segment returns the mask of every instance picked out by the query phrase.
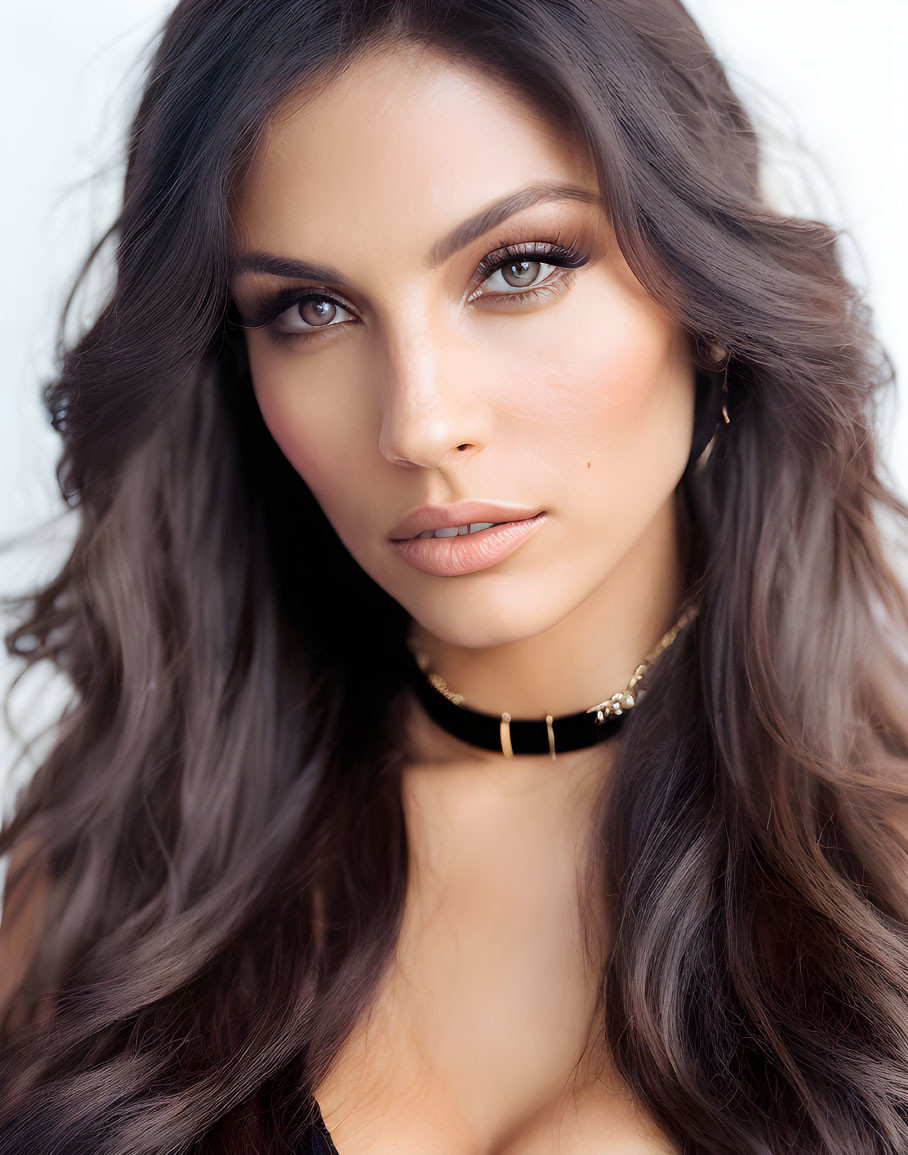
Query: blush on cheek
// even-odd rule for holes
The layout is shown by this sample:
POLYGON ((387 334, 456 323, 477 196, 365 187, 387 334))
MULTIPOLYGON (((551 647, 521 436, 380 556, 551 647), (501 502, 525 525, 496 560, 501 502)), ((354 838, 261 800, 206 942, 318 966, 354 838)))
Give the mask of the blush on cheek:
POLYGON ((676 422, 693 402, 693 375, 671 328, 664 326, 654 332, 652 328, 638 341, 629 341, 613 349, 602 377, 602 405, 599 411, 616 429, 633 436, 634 431, 661 427, 667 416, 671 423, 676 422))
POLYGON ((253 389, 263 421, 280 450, 294 468, 307 482, 310 475, 313 453, 312 439, 306 432, 309 425, 305 418, 287 398, 286 392, 267 379, 253 373, 253 389))
POLYGON ((655 506, 676 486, 688 458, 692 433, 694 401, 694 372, 678 348, 669 341, 663 348, 663 356, 652 356, 651 350, 631 357, 626 350, 600 374, 598 389, 590 394, 590 403, 582 429, 587 451, 584 472, 589 481, 589 493, 597 502, 604 493, 620 505, 634 496, 645 507, 655 506))

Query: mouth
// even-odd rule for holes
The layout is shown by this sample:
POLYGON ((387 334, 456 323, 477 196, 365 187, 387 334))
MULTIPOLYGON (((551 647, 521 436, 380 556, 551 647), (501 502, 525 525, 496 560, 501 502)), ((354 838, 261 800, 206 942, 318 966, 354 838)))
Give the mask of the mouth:
POLYGON ((539 513, 538 508, 492 500, 465 499, 444 505, 425 505, 414 510, 395 525, 387 535, 390 541, 404 541, 417 538, 424 534, 435 536, 438 531, 445 531, 440 537, 469 536, 471 532, 481 532, 485 529, 530 519, 539 513))
POLYGON ((421 572, 440 577, 460 576, 488 569, 509 556, 530 538, 547 520, 547 512, 543 511, 530 517, 502 522, 468 522, 461 525, 427 529, 410 538, 389 540, 389 544, 399 558, 421 572))
POLYGON ((506 522, 478 522, 454 527, 442 528, 434 530, 427 530, 418 534, 416 538, 403 540, 411 540, 433 538, 448 538, 458 536, 466 536, 505 524, 514 524, 506 522))

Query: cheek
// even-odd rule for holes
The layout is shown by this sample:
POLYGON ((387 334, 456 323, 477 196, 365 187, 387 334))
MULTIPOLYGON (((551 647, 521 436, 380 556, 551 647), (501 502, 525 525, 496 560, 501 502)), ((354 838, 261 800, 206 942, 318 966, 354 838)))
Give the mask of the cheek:
POLYGON ((611 469, 625 467, 638 473, 643 470, 659 473, 680 471, 688 456, 693 424, 694 378, 683 334, 672 329, 661 327, 640 334, 641 340, 623 342, 613 347, 598 377, 600 385, 589 405, 589 420, 600 450, 601 463, 611 469))
POLYGON ((538 332, 539 340, 528 343, 521 352, 523 372, 513 378, 507 397, 510 414, 521 441, 533 443, 535 454, 555 465, 562 478, 583 488, 591 499, 601 500, 605 490, 619 500, 650 490, 655 494, 673 489, 686 464, 693 429, 694 379, 687 337, 650 299, 609 281, 572 312, 570 326, 538 332))
POLYGON ((595 444, 586 457, 586 505, 592 525, 606 521, 617 540, 632 537, 656 515, 677 487, 688 459, 693 428, 694 376, 686 351, 684 335, 665 333, 661 339, 622 349, 609 363, 598 405, 590 405, 588 429, 595 444))
POLYGON ((302 476, 307 479, 316 456, 313 452, 315 438, 311 435, 313 423, 300 396, 284 386, 278 373, 269 372, 260 365, 253 368, 253 386, 256 399, 264 421, 275 441, 285 456, 302 476))
POLYGON ((520 405, 515 381, 507 387, 513 402, 508 423, 515 433, 510 456, 526 465, 526 476, 544 480, 531 491, 560 515, 553 528, 546 572, 549 585, 563 584, 580 600, 619 564, 640 565, 639 577, 660 571, 665 559, 670 524, 669 504, 689 457, 696 387, 687 335, 638 288, 606 270, 591 292, 577 297, 567 322, 541 328, 520 352, 520 405))
POLYGON ((337 498, 337 487, 357 471, 344 468, 358 453, 356 412, 333 390, 322 388, 308 374, 305 381, 301 380, 298 364, 293 357, 255 347, 250 341, 249 356, 255 397, 266 426, 283 454, 306 483, 323 508, 337 498))

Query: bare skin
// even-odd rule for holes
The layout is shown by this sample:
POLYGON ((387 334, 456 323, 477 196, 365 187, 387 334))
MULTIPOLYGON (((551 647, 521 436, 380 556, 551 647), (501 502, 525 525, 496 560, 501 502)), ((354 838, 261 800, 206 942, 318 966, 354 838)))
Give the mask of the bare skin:
POLYGON ((407 766, 403 792, 412 857, 403 927, 389 975, 315 1094, 341 1155, 381 1151, 445 1155, 673 1155, 678 1151, 635 1103, 596 1042, 594 1015, 597 977, 583 954, 576 871, 593 797, 615 754, 585 751, 560 757, 556 775, 549 758, 522 758, 516 763, 467 749, 423 718, 414 720, 419 743, 436 750, 435 758, 407 766))
MULTIPOLYGON (((279 446, 312 490, 352 556, 411 614, 414 636, 441 675, 477 709, 529 717, 576 712, 616 691, 675 618, 682 589, 675 490, 686 463, 692 430, 694 381, 686 337, 635 280, 614 241, 587 158, 563 133, 486 79, 429 53, 395 49, 361 59, 340 78, 276 116, 239 195, 234 215, 237 257, 259 253, 334 267, 347 284, 244 269, 231 279, 240 314, 249 318, 276 289, 325 290, 338 305, 317 312, 294 304, 268 325, 246 330, 255 396, 279 446), (468 498, 505 501, 547 511, 547 523, 515 553, 483 572, 444 578, 416 571, 388 547, 390 528, 418 506, 468 498), (552 290, 527 305, 500 272, 476 276, 478 261, 503 245, 558 241, 590 254, 572 276, 540 259, 538 281, 552 290), (539 182, 574 186, 588 195, 526 208, 430 267, 425 258, 439 239, 502 198, 539 182)), ((633 1104, 604 1057, 589 1053, 598 976, 584 956, 577 879, 593 802, 615 754, 609 746, 546 758, 504 756, 467 747, 439 729, 414 705, 408 737, 414 753, 402 780, 412 865, 402 933, 387 981, 315 1093, 341 1155, 380 1151, 442 1155, 667 1154, 676 1150, 633 1104)))

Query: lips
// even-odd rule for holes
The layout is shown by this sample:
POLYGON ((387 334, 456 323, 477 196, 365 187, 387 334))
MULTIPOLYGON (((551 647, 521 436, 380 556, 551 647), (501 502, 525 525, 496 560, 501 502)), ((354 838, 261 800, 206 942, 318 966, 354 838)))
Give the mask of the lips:
POLYGON ((460 577, 490 569, 511 555, 535 534, 546 521, 548 515, 543 511, 534 516, 501 523, 464 535, 445 536, 441 538, 416 536, 403 540, 390 540, 389 546, 399 559, 418 571, 435 577, 446 578, 460 577))
POLYGON ((511 523, 525 521, 535 517, 542 513, 538 508, 482 501, 468 500, 441 506, 424 506, 414 511, 394 526, 387 537, 393 542, 403 542, 418 537, 420 533, 479 523, 511 523))

